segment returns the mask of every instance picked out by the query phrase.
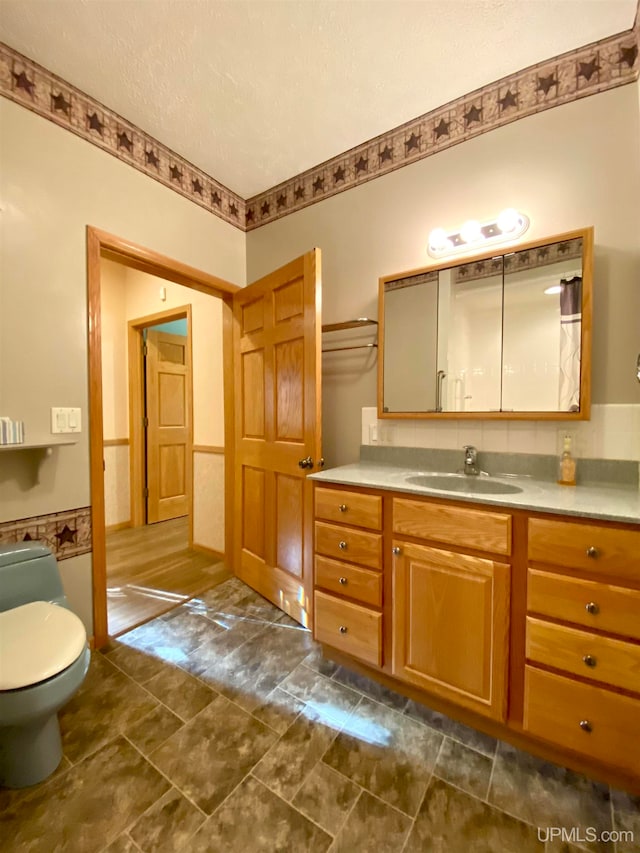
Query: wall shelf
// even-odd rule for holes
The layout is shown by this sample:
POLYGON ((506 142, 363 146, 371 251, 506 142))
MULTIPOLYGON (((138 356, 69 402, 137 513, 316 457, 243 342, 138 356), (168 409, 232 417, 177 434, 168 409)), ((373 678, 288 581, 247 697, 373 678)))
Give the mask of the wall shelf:
POLYGON ((4 444, 0 446, 0 451, 15 451, 41 449, 50 450, 58 446, 65 446, 72 445, 77 443, 77 439, 65 439, 63 440, 44 440, 39 442, 29 443, 4 444))
MULTIPOLYGON (((322 332, 325 333, 355 329, 368 326, 375 326, 377 331, 378 321, 367 318, 358 318, 353 320, 337 323, 322 325, 322 332)), ((323 348, 321 352, 326 353, 359 349, 373 349, 378 347, 377 341, 367 343, 333 347, 323 348)))

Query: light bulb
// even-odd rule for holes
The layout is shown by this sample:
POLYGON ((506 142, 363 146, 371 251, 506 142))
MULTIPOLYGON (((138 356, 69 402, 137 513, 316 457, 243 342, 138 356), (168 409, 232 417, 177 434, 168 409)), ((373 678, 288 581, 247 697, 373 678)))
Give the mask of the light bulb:
POLYGON ((554 285, 545 289, 544 292, 545 295, 553 295, 561 293, 561 286, 559 285, 554 285))
POLYGON ((472 243, 478 240, 482 235, 480 223, 476 220, 469 220, 463 224, 460 230, 460 237, 467 243, 472 243))
POLYGON ((520 221, 521 217, 518 211, 512 208, 507 208, 500 212, 496 221, 498 227, 502 233, 509 233, 515 230, 520 221))
POLYGON ((433 250, 438 251, 445 249, 449 244, 449 242, 447 234, 443 228, 436 228, 429 234, 429 245, 433 250))

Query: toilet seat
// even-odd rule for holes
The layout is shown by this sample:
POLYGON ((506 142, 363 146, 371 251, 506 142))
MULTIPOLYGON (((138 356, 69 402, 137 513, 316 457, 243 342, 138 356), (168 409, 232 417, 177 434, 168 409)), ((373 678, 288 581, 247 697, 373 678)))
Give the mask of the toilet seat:
POLYGON ((58 605, 42 601, 34 601, 0 613, 0 691, 12 690, 34 685, 58 674, 71 665, 81 654, 86 646, 86 632, 82 621, 71 611, 58 605))

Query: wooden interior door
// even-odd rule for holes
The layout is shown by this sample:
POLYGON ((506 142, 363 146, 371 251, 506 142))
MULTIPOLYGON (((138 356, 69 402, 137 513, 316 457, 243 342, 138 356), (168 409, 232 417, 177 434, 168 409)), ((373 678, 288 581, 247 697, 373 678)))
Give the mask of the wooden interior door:
POLYGON ((147 524, 188 515, 190 510, 192 442, 191 432, 192 388, 189 337, 149 329, 147 333, 145 369, 146 380, 147 424, 146 442, 147 492, 147 524))
POLYGON ((510 566, 492 560, 409 543, 393 542, 400 552, 393 559, 394 604, 393 673, 397 677, 491 717, 503 720, 506 714, 506 677, 509 610, 510 566))
POLYGON ((313 517, 312 483, 306 476, 321 465, 321 390, 320 251, 316 249, 234 294, 234 356, 235 384, 234 570, 241 579, 308 628, 312 618, 311 593, 313 517))

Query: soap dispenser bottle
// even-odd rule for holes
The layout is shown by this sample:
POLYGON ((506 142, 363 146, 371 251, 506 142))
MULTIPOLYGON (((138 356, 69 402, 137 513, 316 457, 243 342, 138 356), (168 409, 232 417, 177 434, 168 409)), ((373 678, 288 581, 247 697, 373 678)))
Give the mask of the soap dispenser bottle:
POLYGON ((576 486, 576 461, 571 452, 571 436, 565 435, 563 445, 563 452, 560 459, 559 466, 559 475, 558 484, 563 485, 572 486, 576 486))

